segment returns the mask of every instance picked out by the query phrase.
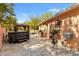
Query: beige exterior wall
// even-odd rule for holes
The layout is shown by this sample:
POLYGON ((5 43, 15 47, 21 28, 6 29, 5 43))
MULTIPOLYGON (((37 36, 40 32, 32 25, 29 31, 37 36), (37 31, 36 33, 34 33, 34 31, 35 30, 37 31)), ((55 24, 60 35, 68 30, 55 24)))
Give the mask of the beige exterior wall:
POLYGON ((64 31, 67 31, 70 27, 73 32, 74 36, 74 37, 69 40, 66 41, 66 45, 70 47, 75 49, 75 50, 79 49, 79 15, 75 15, 75 16, 67 18, 64 20, 64 31), (73 24, 69 24, 69 21, 73 22, 71 23, 73 24))
POLYGON ((39 30, 42 30, 43 32, 43 37, 47 37, 48 33, 47 35, 48 31, 48 25, 41 25, 40 27, 39 25, 39 30))
POLYGON ((74 9, 66 13, 65 13, 58 17, 58 18, 62 20, 63 21, 62 25, 62 29, 63 27, 64 31, 68 31, 68 30, 70 27, 72 32, 73 30, 74 37, 70 39, 65 41, 66 44, 65 45, 75 49, 76 51, 78 49, 79 51, 79 10, 78 12, 79 8, 75 8, 77 9, 74 9), (71 24, 68 22, 71 21, 71 24), (61 18, 59 18, 59 17, 60 17, 61 18))

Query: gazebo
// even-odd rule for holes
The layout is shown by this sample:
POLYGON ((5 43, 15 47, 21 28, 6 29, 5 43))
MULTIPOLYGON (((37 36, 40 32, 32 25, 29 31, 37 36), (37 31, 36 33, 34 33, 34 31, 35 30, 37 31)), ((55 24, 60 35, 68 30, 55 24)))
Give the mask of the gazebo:
POLYGON ((10 43, 14 43, 21 42, 29 40, 29 26, 24 24, 16 24, 14 27, 14 31, 12 32, 8 32, 8 39, 9 37, 8 42, 10 43), (18 29, 19 29, 19 30, 18 31, 18 29))

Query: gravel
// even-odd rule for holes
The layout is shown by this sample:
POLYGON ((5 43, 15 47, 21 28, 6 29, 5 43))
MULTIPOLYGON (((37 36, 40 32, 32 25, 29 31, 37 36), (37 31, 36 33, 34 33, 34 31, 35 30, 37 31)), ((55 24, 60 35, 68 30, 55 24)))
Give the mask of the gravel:
POLYGON ((47 38, 42 38, 34 34, 33 33, 30 37, 30 38, 31 39, 26 42, 14 44, 8 44, 8 43, 3 45, 2 49, 0 51, 0 56, 79 56, 79 52, 77 51, 73 51, 75 50, 68 49, 64 47, 58 47, 57 45, 55 46, 52 45, 50 40, 46 39, 47 38))

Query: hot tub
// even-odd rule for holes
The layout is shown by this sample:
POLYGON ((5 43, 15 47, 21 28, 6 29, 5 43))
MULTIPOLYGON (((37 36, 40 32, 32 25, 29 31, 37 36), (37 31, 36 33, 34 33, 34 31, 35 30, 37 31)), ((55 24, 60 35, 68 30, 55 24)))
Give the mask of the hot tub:
POLYGON ((21 42, 29 40, 29 32, 8 32, 8 42, 10 43, 14 43, 21 42))

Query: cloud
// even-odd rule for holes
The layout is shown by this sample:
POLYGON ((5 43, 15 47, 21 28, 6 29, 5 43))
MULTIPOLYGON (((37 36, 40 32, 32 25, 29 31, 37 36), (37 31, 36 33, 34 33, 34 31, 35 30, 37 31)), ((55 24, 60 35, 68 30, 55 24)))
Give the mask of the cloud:
POLYGON ((60 12, 60 10, 56 8, 52 8, 54 9, 49 9, 48 11, 53 13, 54 14, 58 14, 56 13, 60 12))
POLYGON ((57 9, 49 9, 49 11, 55 12, 59 12, 61 10, 57 9))
POLYGON ((18 23, 24 23, 24 22, 29 20, 29 14, 21 13, 23 14, 20 14, 16 15, 16 17, 18 21, 18 23))

